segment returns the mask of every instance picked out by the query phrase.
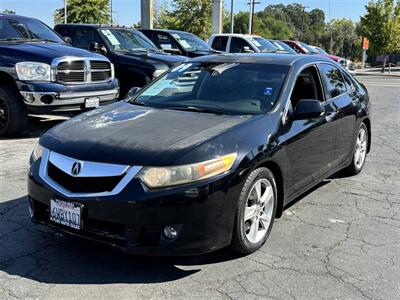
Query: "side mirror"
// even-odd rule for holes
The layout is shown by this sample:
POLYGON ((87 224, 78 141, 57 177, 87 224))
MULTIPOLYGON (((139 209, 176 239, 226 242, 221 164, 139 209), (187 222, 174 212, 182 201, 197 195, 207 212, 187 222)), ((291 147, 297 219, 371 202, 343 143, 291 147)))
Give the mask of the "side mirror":
POLYGON ((63 38, 66 43, 71 45, 72 43, 72 38, 68 36, 66 36, 63 38))
POLYGON ((100 53, 105 55, 106 53, 107 55, 107 49, 102 45, 96 42, 92 42, 90 45, 90 49, 89 50, 91 51, 100 53))
POLYGON ((254 51, 252 49, 251 50, 249 46, 244 46, 242 51, 245 53, 254 53, 254 51))
POLYGON ((138 95, 142 88, 140 87, 132 87, 128 92, 126 98, 126 100, 130 100, 134 98, 138 95))
POLYGON ((293 117, 294 120, 300 120, 318 118, 325 114, 325 109, 322 102, 318 100, 310 99, 302 99, 300 100, 299 100, 294 110, 293 117))

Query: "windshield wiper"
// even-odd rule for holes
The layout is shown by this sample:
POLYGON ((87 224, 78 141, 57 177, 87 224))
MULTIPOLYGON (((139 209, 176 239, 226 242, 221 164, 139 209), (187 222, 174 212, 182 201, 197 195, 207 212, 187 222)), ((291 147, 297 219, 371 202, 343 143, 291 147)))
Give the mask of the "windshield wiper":
POLYGON ((37 38, 35 39, 31 39, 28 41, 39 42, 48 42, 57 43, 59 42, 49 39, 45 39, 37 38))
POLYGON ((219 110, 212 108, 208 108, 192 106, 177 106, 173 107, 165 107, 165 109, 175 110, 188 111, 196 112, 207 113, 219 114, 219 115, 223 114, 227 114, 225 111, 219 110))

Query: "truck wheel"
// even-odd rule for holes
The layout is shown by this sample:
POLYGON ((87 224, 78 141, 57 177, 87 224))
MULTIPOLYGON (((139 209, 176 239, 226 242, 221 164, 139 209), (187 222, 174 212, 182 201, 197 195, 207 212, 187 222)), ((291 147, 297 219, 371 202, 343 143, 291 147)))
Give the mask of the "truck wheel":
POLYGON ((19 135, 23 132, 26 127, 27 121, 28 120, 26 108, 23 102, 22 97, 16 90, 10 87, 6 86, 0 86, 0 136, 9 137, 19 135))

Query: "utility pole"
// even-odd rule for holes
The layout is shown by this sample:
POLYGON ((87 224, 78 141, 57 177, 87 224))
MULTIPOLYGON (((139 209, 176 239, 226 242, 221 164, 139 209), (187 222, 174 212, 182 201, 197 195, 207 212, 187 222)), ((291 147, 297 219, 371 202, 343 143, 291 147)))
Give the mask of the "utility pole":
POLYGON ((111 25, 113 25, 113 0, 110 0, 110 16, 111 20, 110 21, 111 25))
POLYGON ((231 0, 231 20, 230 29, 230 33, 234 33, 234 0, 231 0))
POLYGON ((256 0, 249 0, 248 4, 250 5, 249 20, 249 34, 252 34, 253 32, 254 16, 254 12, 255 4, 259 4, 260 2, 256 0))
POLYGON ((309 7, 303 6, 302 5, 303 10, 302 11, 302 18, 301 27, 301 31, 299 41, 302 41, 304 29, 304 19, 305 9, 309 7))
POLYGON ((67 24, 67 0, 64 0, 64 23, 67 24))
POLYGON ((329 0, 329 12, 330 28, 330 54, 333 54, 333 37, 332 26, 331 9, 331 0, 329 0))

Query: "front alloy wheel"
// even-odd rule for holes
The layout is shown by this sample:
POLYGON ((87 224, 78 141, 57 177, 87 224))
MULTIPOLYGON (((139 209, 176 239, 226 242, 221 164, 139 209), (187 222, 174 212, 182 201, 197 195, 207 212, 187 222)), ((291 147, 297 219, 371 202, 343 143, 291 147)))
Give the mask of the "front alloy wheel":
POLYGON ((350 165, 345 169, 345 173, 350 176, 358 174, 362 169, 363 168, 365 163, 368 150, 368 138, 369 138, 367 126, 363 122, 358 129, 355 143, 353 153, 352 161, 350 165))
POLYGON ((251 172, 248 176, 240 194, 237 213, 235 219, 234 228, 232 238, 231 248, 237 252, 244 254, 249 254, 259 249, 265 242, 269 235, 273 225, 275 217, 277 204, 277 190, 274 175, 269 169, 262 167, 251 172))

